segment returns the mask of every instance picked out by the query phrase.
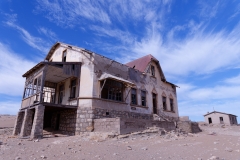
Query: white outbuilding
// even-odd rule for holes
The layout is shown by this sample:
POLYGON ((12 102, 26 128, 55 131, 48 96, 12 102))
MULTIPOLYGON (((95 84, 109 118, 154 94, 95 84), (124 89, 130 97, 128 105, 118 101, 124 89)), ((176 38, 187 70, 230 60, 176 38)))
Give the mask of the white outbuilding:
POLYGON ((206 123, 211 124, 222 124, 235 125, 233 124, 237 125, 238 124, 237 120, 237 116, 232 114, 231 114, 215 111, 208 113, 204 115, 205 121, 206 123))

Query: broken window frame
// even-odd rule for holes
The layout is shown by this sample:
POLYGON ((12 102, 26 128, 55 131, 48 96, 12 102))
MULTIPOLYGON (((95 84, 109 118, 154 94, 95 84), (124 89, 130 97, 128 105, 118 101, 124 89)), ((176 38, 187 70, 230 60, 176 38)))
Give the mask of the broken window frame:
POLYGON ((167 111, 167 104, 166 97, 164 96, 162 96, 162 101, 163 107, 163 111, 167 111))
POLYGON ((146 91, 142 90, 141 91, 141 104, 142 106, 146 106, 146 91))
POLYGON ((133 88, 131 88, 131 104, 133 105, 137 105, 137 89, 133 88))
POLYGON ((110 100, 122 102, 123 100, 123 96, 124 84, 121 82, 111 79, 105 79, 107 80, 101 81, 101 86, 102 90, 101 91, 101 98, 105 99, 109 99, 110 100), (104 82, 105 81, 105 84, 104 83, 104 82))
POLYGON ((171 98, 169 99, 170 103, 170 111, 173 112, 174 112, 174 103, 173 98, 171 98))
POLYGON ((32 90, 33 80, 29 80, 31 81, 28 81, 26 86, 25 87, 24 94, 23 95, 23 99, 30 97, 32 94, 32 90))
POLYGON ((77 79, 75 78, 76 79, 72 79, 70 85, 70 95, 69 99, 71 99, 76 98, 77 84, 77 79))

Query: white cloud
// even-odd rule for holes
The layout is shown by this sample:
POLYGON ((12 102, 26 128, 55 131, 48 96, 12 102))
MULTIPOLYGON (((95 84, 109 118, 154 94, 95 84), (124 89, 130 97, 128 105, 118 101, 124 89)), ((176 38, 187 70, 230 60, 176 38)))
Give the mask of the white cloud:
POLYGON ((57 37, 56 33, 49 29, 44 27, 39 27, 38 31, 47 37, 54 41, 57 41, 57 37))
POLYGON ((11 96, 22 96, 24 87, 25 80, 22 76, 23 74, 35 65, 35 63, 31 61, 25 59, 19 56, 10 49, 9 48, 7 45, 0 42, 0 53, 1 57, 0 62, 0 78, 1 76, 0 85, 0 94, 5 94, 11 96))
POLYGON ((78 1, 72 0, 52 1, 46 0, 40 1, 38 0, 38 4, 37 11, 44 11, 48 12, 47 17, 50 20, 60 25, 67 27, 72 26, 76 24, 81 23, 81 18, 88 19, 86 20, 96 21, 108 24, 112 23, 108 15, 102 7, 101 3, 97 1, 78 1))
POLYGON ((48 51, 49 50, 48 46, 50 46, 50 44, 44 40, 38 37, 32 36, 28 31, 16 24, 17 15, 15 14, 11 15, 7 15, 6 13, 7 18, 8 16, 8 21, 5 22, 5 24, 17 30, 20 34, 23 40, 30 46, 38 50, 44 54, 46 54, 48 51))

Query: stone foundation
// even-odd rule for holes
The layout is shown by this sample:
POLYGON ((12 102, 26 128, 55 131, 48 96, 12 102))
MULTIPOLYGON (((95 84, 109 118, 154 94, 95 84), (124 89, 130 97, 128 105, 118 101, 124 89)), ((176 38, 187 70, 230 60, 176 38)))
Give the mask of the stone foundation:
POLYGON ((177 127, 182 131, 186 133, 196 133, 201 132, 201 129, 199 127, 197 122, 185 121, 178 121, 177 123, 177 127))
POLYGON ((75 134, 78 135, 81 133, 79 132, 89 132, 93 131, 93 120, 94 116, 93 112, 95 112, 90 108, 78 108, 77 111, 77 115, 76 130, 75 134))
POLYGON ((162 128, 168 131, 177 129, 175 127, 175 126, 174 122, 160 121, 145 120, 139 119, 135 119, 117 118, 104 118, 100 119, 94 119, 94 131, 97 132, 110 132, 120 134, 125 134, 133 132, 142 131, 148 128, 148 127, 152 127, 156 126, 157 127, 162 128))
POLYGON ((147 120, 153 120, 153 116, 148 114, 144 114, 131 112, 123 111, 110 110, 106 109, 95 108, 94 110, 93 108, 94 117, 95 119, 104 118, 114 118, 118 117, 125 118, 142 119, 147 120))
POLYGON ((21 137, 30 136, 33 122, 34 110, 32 109, 25 109, 24 117, 21 129, 20 135, 21 137))
POLYGON ((21 131, 23 121, 24 117, 24 113, 26 112, 18 112, 18 113, 14 127, 13 134, 14 135, 19 135, 21 131))
POLYGON ((43 134, 43 128, 44 114, 45 106, 41 105, 35 107, 35 112, 34 119, 31 131, 31 138, 42 138, 43 134))
POLYGON ((57 121, 57 117, 58 113, 60 117, 58 124, 59 122, 59 128, 58 130, 60 131, 64 134, 70 135, 74 135, 75 133, 76 127, 75 129, 76 122, 76 118, 77 110, 69 109, 65 109, 67 110, 53 112, 52 117, 51 124, 51 128, 56 129, 57 121))

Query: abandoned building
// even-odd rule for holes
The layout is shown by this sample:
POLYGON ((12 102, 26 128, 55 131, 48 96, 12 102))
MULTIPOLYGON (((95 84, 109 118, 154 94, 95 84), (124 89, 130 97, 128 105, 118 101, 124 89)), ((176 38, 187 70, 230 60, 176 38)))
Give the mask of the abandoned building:
POLYGON ((216 111, 215 111, 208 113, 204 115, 205 121, 206 123, 211 124, 221 124, 236 125, 238 124, 237 120, 237 116, 235 115, 230 114, 216 111))
POLYGON ((161 68, 159 61, 151 55, 147 55, 126 64, 122 64, 108 58, 85 49, 58 42, 52 46, 52 47, 44 60, 29 70, 22 76, 26 78, 21 107, 18 113, 16 122, 14 128, 13 134, 25 137, 39 138, 43 136, 43 130, 47 128, 60 131, 69 135, 77 135, 83 132, 106 130, 114 128, 119 132, 128 132, 134 128, 142 128, 153 125, 165 125, 166 127, 175 128, 174 123, 179 119, 176 89, 177 86, 167 81, 161 68))

